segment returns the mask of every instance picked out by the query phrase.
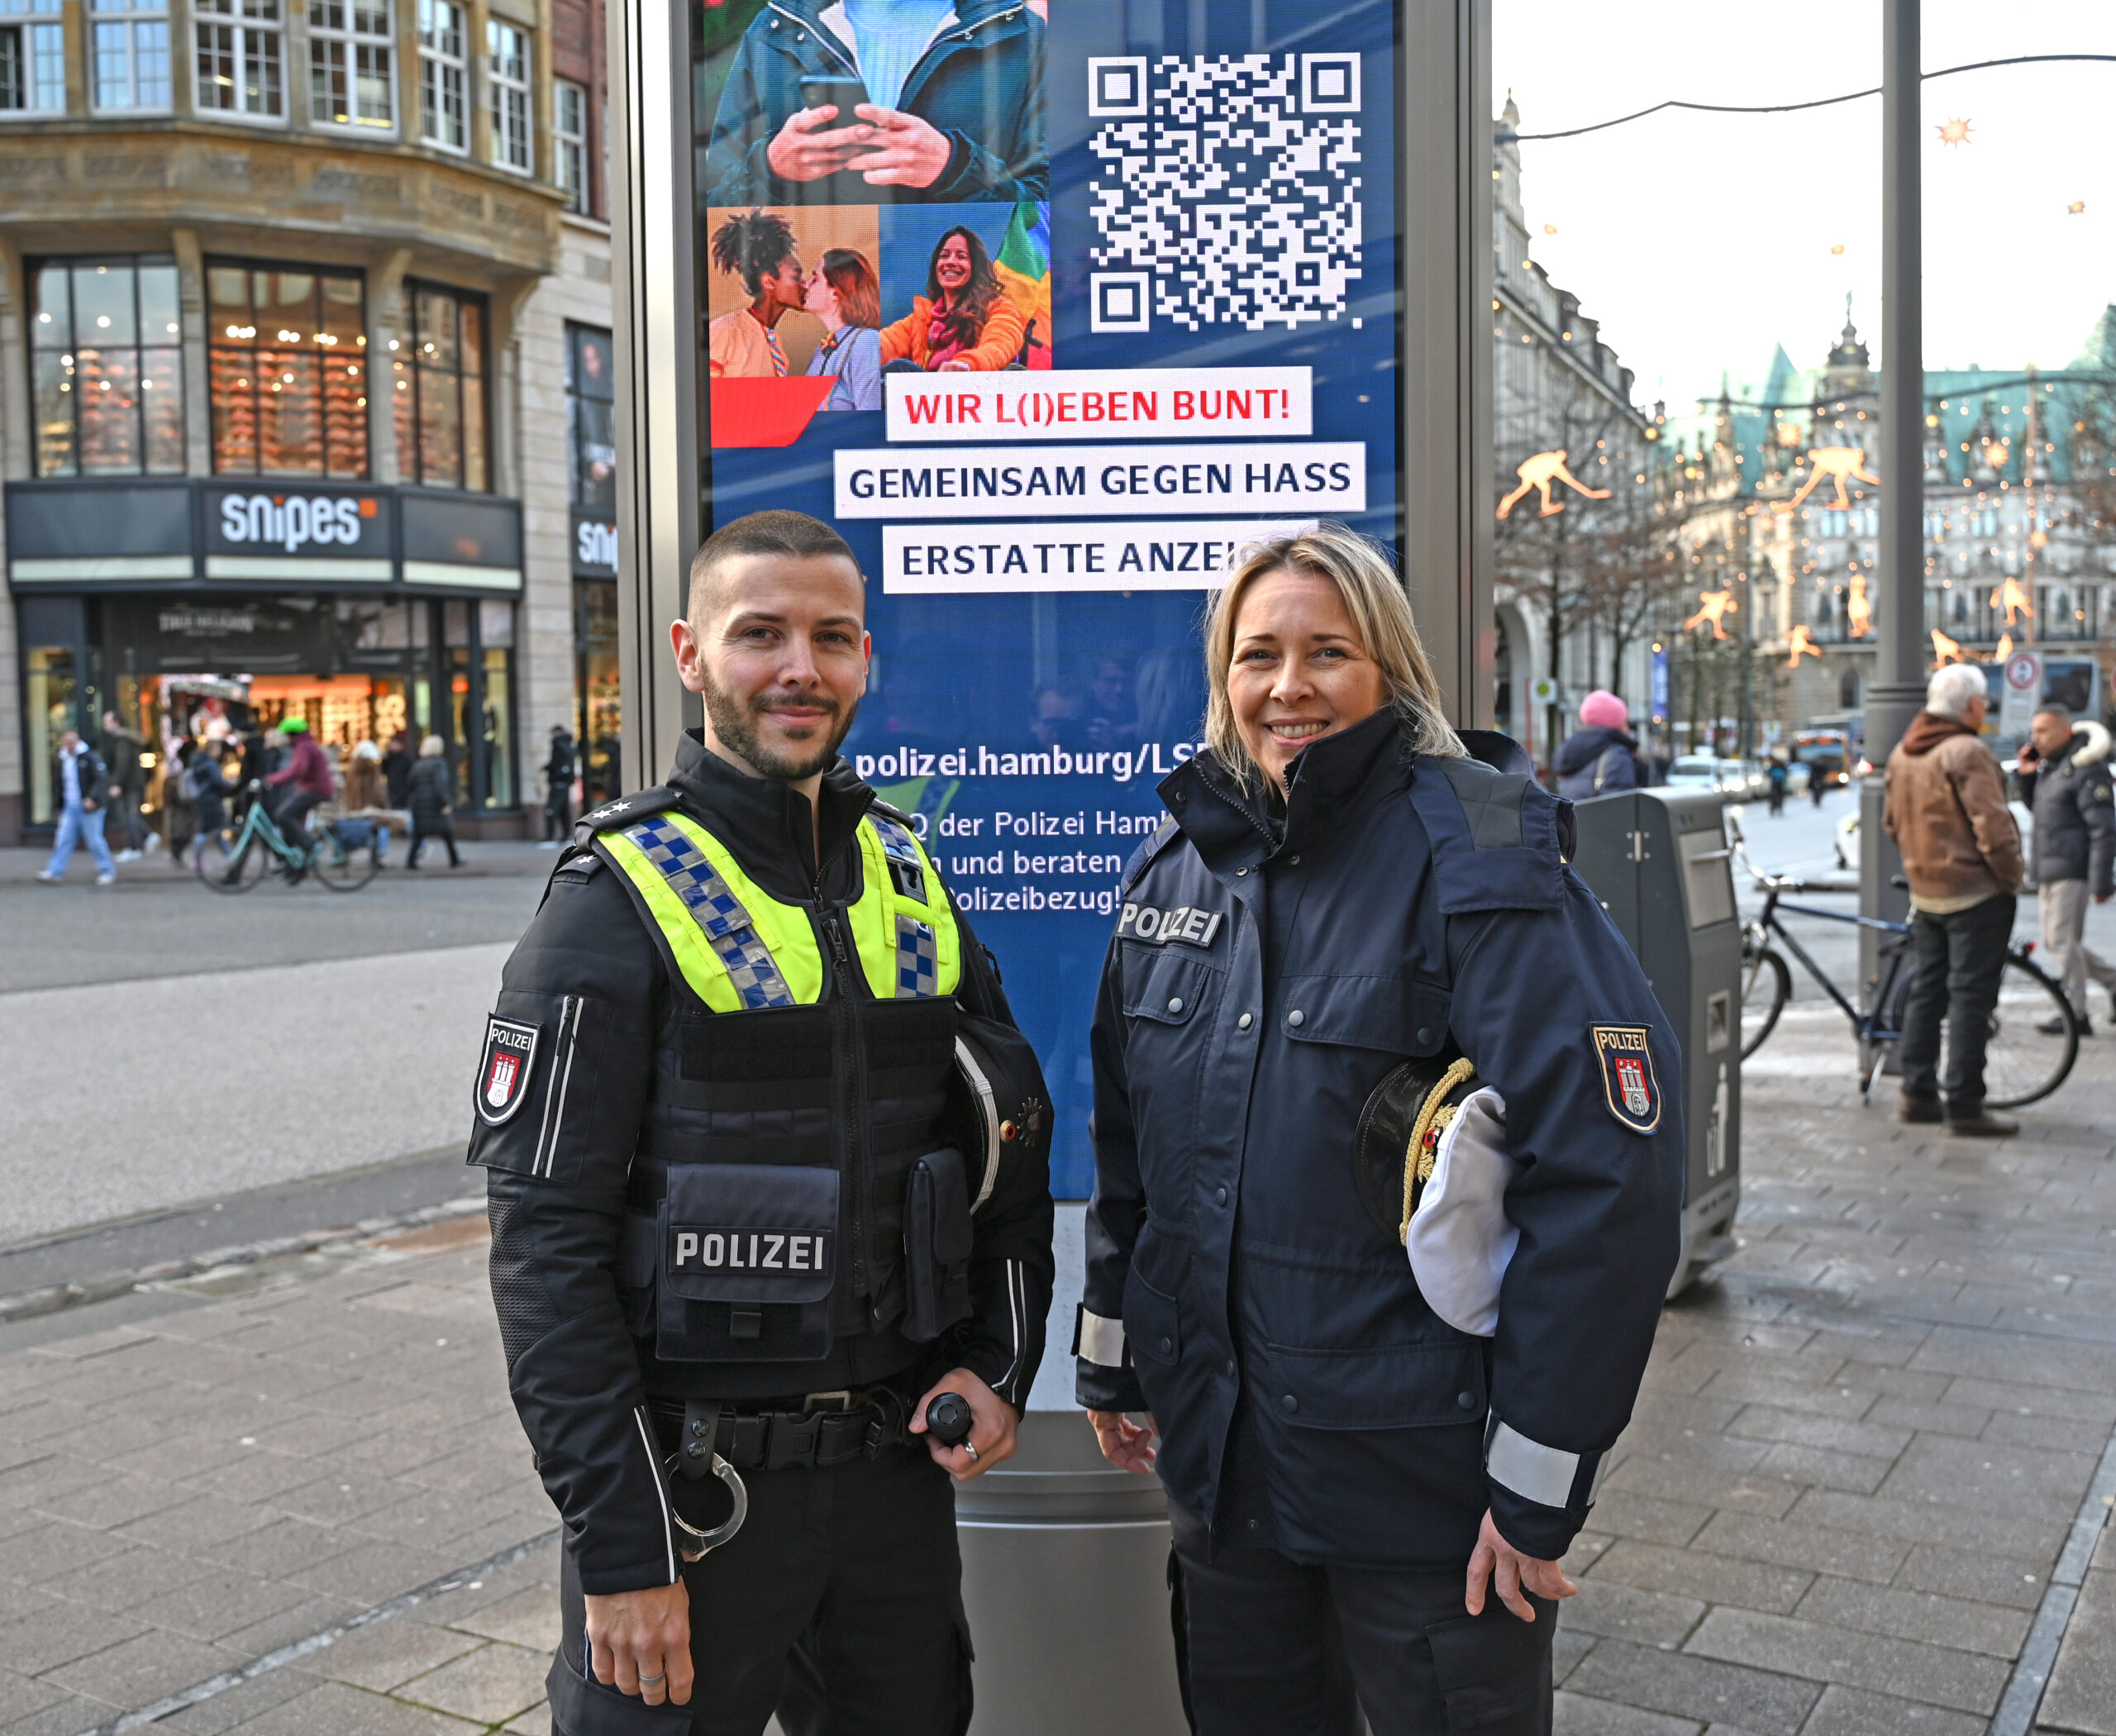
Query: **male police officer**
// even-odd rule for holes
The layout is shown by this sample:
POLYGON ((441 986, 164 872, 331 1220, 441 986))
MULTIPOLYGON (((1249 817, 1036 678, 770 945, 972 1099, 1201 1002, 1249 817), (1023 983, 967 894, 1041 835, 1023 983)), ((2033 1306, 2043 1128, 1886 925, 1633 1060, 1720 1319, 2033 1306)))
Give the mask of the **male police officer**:
POLYGON ((903 814, 884 806, 837 755, 868 677, 862 576, 849 547, 828 526, 795 513, 763 512, 726 525, 703 545, 692 569, 689 618, 670 629, 680 679, 704 699, 706 724, 680 742, 668 783, 588 813, 505 974, 479 1071, 472 1161, 488 1169, 493 1284, 515 1400, 547 1490, 565 1519, 562 1644, 549 1678, 554 1729, 566 1736, 650 1729, 756 1736, 776 1707, 789 1731, 959 1733, 969 1720, 967 1651, 948 1473, 968 1477, 1007 1456, 1040 1355, 1052 1270, 1044 1105, 997 1080, 1007 1144, 991 1112, 993 1057, 1026 1055, 996 977, 903 814), (960 1447, 925 1439, 927 1403, 949 1390, 967 1400, 973 1426, 960 1447), (956 1133, 956 1066, 971 1068, 992 1140, 956 1133))

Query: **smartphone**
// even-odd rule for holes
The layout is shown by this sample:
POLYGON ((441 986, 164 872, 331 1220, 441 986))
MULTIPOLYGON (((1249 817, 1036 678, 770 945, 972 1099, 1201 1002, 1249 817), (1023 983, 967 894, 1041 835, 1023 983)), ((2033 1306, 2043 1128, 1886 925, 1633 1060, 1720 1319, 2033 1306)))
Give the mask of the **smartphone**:
POLYGON ((826 132, 864 123, 852 112, 855 105, 870 101, 863 81, 860 78, 825 74, 804 74, 798 80, 803 107, 810 110, 832 104, 839 111, 836 120, 817 131, 826 132))

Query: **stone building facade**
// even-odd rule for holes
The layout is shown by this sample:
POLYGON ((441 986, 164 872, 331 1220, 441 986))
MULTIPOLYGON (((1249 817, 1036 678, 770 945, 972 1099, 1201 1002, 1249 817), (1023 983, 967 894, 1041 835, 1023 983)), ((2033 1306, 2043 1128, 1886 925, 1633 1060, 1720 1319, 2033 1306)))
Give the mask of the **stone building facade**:
POLYGON ((455 778, 460 824, 471 835, 516 835, 536 825, 546 731, 579 715, 581 579, 615 574, 611 538, 576 535, 574 506, 587 471, 570 382, 584 345, 608 376, 609 254, 603 145, 602 0, 26 0, 0 18, 0 842, 50 824, 50 747, 68 723, 93 733, 113 709, 156 756, 223 718, 239 729, 301 713, 327 745, 439 734, 455 778))

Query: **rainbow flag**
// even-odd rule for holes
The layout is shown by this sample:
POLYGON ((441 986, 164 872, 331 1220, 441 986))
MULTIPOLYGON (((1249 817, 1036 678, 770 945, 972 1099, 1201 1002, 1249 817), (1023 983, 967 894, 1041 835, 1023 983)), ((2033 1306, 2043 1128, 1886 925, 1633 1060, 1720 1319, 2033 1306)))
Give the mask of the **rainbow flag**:
POLYGON ((1023 359, 1029 369, 1048 370, 1052 366, 1049 208, 1045 203, 1017 203, 994 266, 1003 289, 1023 316, 1028 329, 1023 359))

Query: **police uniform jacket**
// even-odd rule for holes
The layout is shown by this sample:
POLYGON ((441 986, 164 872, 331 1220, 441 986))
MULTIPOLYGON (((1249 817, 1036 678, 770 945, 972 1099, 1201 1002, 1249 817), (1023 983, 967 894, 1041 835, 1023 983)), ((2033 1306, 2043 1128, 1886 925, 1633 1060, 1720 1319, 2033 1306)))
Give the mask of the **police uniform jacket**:
POLYGON ((1157 1467, 1171 1497, 1230 1543, 1263 1543, 1301 1561, 1409 1568, 1461 1566, 1488 1506, 1508 1541, 1537 1558, 1560 1557, 1586 1516, 1601 1459, 1628 1421, 1678 1249, 1682 1142, 1676 1042, 1632 953, 1568 863, 1571 808, 1528 780, 1469 759, 1413 756, 1387 709, 1301 753, 1283 808, 1203 754, 1160 785, 1170 817, 1130 867, 1093 1025, 1096 1182, 1086 1221, 1087 1274, 1078 1338, 1077 1399, 1091 1408, 1151 1411, 1163 1437, 1157 1467), (1494 1322, 1425 1293, 1400 1237, 1361 1208, 1351 1165, 1356 1124, 1375 1087, 1406 1061, 1454 1056, 1475 1066, 1462 1124, 1479 1128, 1507 1182, 1497 1243, 1478 1254, 1503 1269, 1494 1322))
POLYGON ((961 920, 905 823, 840 760, 820 789, 820 861, 808 800, 784 785, 742 775, 690 733, 666 785, 587 815, 506 970, 488 1036, 469 1161, 486 1166, 492 1226, 491 1278, 514 1401, 588 1594, 672 1583, 677 1576, 652 1400, 702 1398, 765 1409, 801 1407, 804 1395, 893 1385, 912 1396, 951 1366, 966 1366, 1018 1408, 1039 1363, 1052 1272, 1047 1164, 1040 1157, 989 1178, 972 1216, 940 1147, 958 1026, 972 1015, 1013 1027, 994 966, 961 920), (883 894, 932 919, 898 923, 908 949, 904 985, 876 986, 867 916, 883 894), (730 886, 740 888, 756 926, 727 928, 730 886), (709 1004, 698 959, 727 963, 709 1004), (936 929, 947 983, 930 985, 936 929))

